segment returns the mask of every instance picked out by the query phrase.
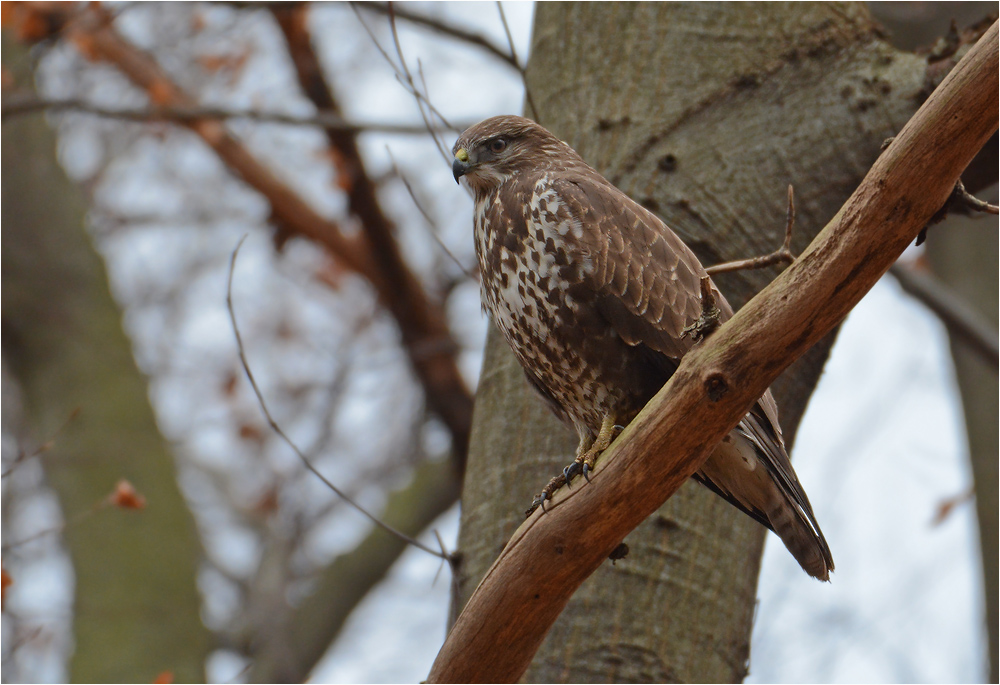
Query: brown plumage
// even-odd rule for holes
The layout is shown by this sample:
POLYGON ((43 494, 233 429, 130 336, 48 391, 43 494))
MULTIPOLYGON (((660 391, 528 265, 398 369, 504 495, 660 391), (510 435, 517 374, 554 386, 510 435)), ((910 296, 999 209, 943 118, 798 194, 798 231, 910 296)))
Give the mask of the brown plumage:
MULTIPOLYGON (((659 218, 630 199, 584 162, 577 153, 535 122, 515 115, 490 118, 465 130, 453 147, 455 180, 464 177, 475 196, 475 241, 481 271, 483 302, 518 358, 529 381, 562 420, 575 428, 581 440, 577 461, 592 466, 594 452, 604 448, 610 425, 626 425, 665 383, 693 342, 680 334, 701 315, 700 280, 706 272, 696 257, 659 218)), ((694 477, 779 536, 808 574, 826 581, 835 564, 784 448, 774 400, 769 390, 712 454, 694 477)), ((724 297, 714 291, 723 322, 733 314, 724 297)))

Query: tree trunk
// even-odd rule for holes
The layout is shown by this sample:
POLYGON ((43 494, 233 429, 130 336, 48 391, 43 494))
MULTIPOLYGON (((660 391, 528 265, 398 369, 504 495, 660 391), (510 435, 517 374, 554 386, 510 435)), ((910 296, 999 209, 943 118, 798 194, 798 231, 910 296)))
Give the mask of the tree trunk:
MULTIPOLYGON (((79 190, 70 183, 55 160, 55 136, 40 117, 25 117, 3 123, 2 235, 3 351, 24 393, 24 410, 31 434, 45 440, 64 424, 54 447, 41 457, 50 483, 57 492, 68 524, 62 533, 75 569, 74 651, 69 670, 73 682, 149 682, 167 670, 179 682, 203 681, 210 636, 200 618, 200 597, 195 583, 201 551, 195 523, 179 490, 172 457, 158 431, 147 396, 146 381, 137 368, 100 260, 84 230, 86 206, 79 190), (129 479, 148 501, 143 511, 103 509, 73 522, 72 517, 86 512, 106 498, 120 479, 129 479), (67 423, 68 417, 79 408, 79 416, 67 423)), ((20 88, 31 84, 27 53, 3 33, 4 70, 12 70, 20 88)))
MULTIPOLYGON (((1000 450, 997 417, 999 412, 996 369, 958 338, 952 336, 951 347, 964 411, 979 527, 985 600, 985 616, 988 638, 989 682, 998 682, 998 553, 998 454, 1000 450)), ((998 306, 998 241, 996 220, 979 220, 956 217, 928 232, 927 253, 936 274, 996 326, 998 306)))
MULTIPOLYGON (((882 140, 895 134, 919 106, 926 65, 921 58, 894 50, 880 39, 863 6, 850 4, 559 4, 538 5, 527 83, 541 123, 566 141, 613 183, 660 216, 691 246, 706 265, 770 252, 781 244, 785 219, 787 185, 795 185, 798 214, 793 249, 798 253, 850 195, 878 155, 882 140)), ((585 582, 556 623, 524 678, 528 682, 738 681, 745 678, 757 578, 765 530, 703 487, 690 482, 627 538, 631 555, 615 565, 608 563, 585 582)), ((461 523, 461 600, 463 604, 521 519, 519 514, 545 482, 570 460, 576 440, 532 395, 515 360, 495 331, 489 338, 476 404, 461 523)), ((791 367, 774 385, 786 438, 790 443, 833 340, 832 336, 791 367)), ((719 276, 716 281, 735 307, 742 305, 777 273, 764 269, 719 276)))

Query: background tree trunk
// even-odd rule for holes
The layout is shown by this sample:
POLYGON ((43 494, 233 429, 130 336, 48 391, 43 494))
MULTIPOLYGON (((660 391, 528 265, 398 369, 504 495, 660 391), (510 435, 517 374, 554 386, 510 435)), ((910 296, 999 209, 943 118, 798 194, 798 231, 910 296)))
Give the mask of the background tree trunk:
MULTIPOLYGON (((966 427, 979 526, 990 672, 988 682, 998 681, 998 566, 998 454, 1000 450, 997 419, 998 413, 997 371, 959 338, 952 335, 951 345, 966 427)), ((998 242, 996 222, 955 217, 928 233, 927 253, 935 273, 966 301, 982 313, 996 327, 998 320, 997 262, 998 242)))
MULTIPOLYGON (((780 244, 785 218, 787 184, 795 185, 798 214, 793 250, 799 252, 848 197, 878 155, 882 140, 896 133, 918 107, 926 69, 924 60, 883 43, 864 6, 852 4, 539 4, 527 80, 540 122, 566 141, 617 186, 662 217, 691 246, 706 265, 770 252, 780 244)), ((764 529, 699 485, 690 483, 626 539, 631 555, 616 565, 606 564, 581 587, 550 633, 524 679, 529 682, 740 681, 746 676, 750 633, 764 529)), ((576 440, 528 391, 521 370, 495 333, 488 342, 475 413, 461 524, 461 599, 463 604, 521 519, 519 514, 537 490, 569 460, 576 440)), ((774 386, 786 437, 790 444, 832 342, 832 336, 789 369, 774 386)), ((720 276, 716 281, 737 308, 776 275, 773 269, 720 276)))
MULTIPOLYGON (((57 492, 66 519, 88 511, 112 492, 118 479, 127 478, 148 500, 144 511, 103 510, 67 525, 63 534, 75 571, 74 650, 69 669, 70 680, 84 682, 150 682, 166 670, 179 682, 203 682, 210 637, 200 618, 200 600, 196 581, 201 550, 194 521, 179 490, 172 457, 158 430, 148 399, 145 379, 137 368, 100 260, 84 230, 86 205, 80 191, 70 183, 55 159, 55 137, 42 118, 27 117, 3 123, 2 142, 5 170, 2 183, 3 352, 23 391, 25 415, 32 435, 43 441, 65 423, 54 447, 42 457, 49 482, 57 492), (66 424, 68 417, 79 408, 79 416, 66 424)), ((26 50, 3 35, 4 66, 24 88, 32 82, 26 50)))

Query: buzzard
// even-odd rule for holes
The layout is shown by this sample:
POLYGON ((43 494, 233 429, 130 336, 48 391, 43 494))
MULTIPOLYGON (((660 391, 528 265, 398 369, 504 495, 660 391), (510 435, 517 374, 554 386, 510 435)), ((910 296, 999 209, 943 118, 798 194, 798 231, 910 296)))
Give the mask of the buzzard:
MULTIPOLYGON (((475 195, 474 228, 484 304, 520 362, 529 381, 560 419, 575 429, 580 439, 575 462, 548 486, 540 501, 561 483, 592 468, 598 454, 609 445, 617 427, 629 423, 673 374, 693 340, 681 333, 701 317, 700 281, 707 273, 691 250, 658 218, 607 181, 566 144, 532 120, 515 116, 498 116, 468 128, 453 146, 455 181, 464 178, 475 195)), ((826 581, 834 567, 831 553, 786 453, 772 393, 768 390, 734 430, 727 436, 693 477, 777 534, 807 574, 826 581)), ((732 316, 732 308, 712 285, 722 322, 732 316)))

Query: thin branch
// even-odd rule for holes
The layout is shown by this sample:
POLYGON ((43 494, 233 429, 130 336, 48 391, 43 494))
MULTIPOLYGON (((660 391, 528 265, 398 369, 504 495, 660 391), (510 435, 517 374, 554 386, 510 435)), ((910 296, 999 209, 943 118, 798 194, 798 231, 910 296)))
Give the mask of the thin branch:
POLYGON ((979 199, 967 191, 963 182, 960 179, 956 184, 952 197, 946 207, 950 210, 960 211, 964 210, 967 213, 983 213, 997 215, 1000 213, 1000 207, 979 199))
POLYGON ((794 194, 792 185, 788 185, 788 194, 787 217, 784 241, 778 249, 767 255, 724 263, 706 268, 707 273, 712 276, 722 273, 748 269, 758 269, 781 263, 790 264, 795 260, 795 256, 791 251, 790 247, 795 218, 794 194))
POLYGON ((903 265, 897 262, 889 270, 905 291, 923 303, 940 318, 951 334, 960 339, 996 369, 1000 366, 1000 346, 996 329, 989 321, 943 283, 930 274, 903 265))
MULTIPOLYGON (((421 15, 396 6, 393 10, 398 18, 413 24, 427 28, 431 30, 483 49, 487 52, 516 69, 520 70, 516 55, 507 52, 483 36, 427 16, 421 15)), ((385 14, 389 13, 388 3, 372 2, 364 2, 360 3, 352 2, 352 6, 356 6, 366 10, 385 14)))
POLYGON ((63 423, 54 431, 50 437, 33 450, 29 451, 20 449, 8 468, 1 473, 0 478, 6 478, 16 469, 18 465, 28 459, 42 454, 54 447, 56 437, 74 420, 79 416, 81 409, 78 407, 71 411, 69 415, 63 423))
POLYGON ((517 682, 574 591, 599 567, 629 532, 659 508, 702 465, 710 453, 784 369, 832 330, 876 283, 949 196, 962 171, 997 128, 999 102, 996 23, 904 127, 894 146, 879 158, 848 201, 797 260, 701 345, 684 356, 671 379, 603 454, 587 485, 557 492, 547 513, 537 511, 517 530, 469 600, 435 661, 427 682, 517 682))
POLYGON ((534 103, 528 83, 526 71, 526 67, 521 64, 517 56, 512 35, 501 1, 497 0, 496 4, 509 46, 511 58, 514 65, 521 76, 522 81, 525 91, 526 102, 530 111, 530 117, 538 122, 538 110, 534 103))
POLYGON ((46 99, 30 96, 6 95, 0 108, 0 120, 5 122, 10 118, 43 111, 74 111, 109 118, 141 122, 161 122, 165 121, 188 124, 201 120, 244 120, 293 126, 312 127, 355 134, 367 132, 407 135, 425 135, 427 131, 426 125, 417 125, 373 122, 363 123, 354 123, 344 120, 339 114, 321 110, 311 117, 255 110, 239 110, 213 106, 189 106, 173 105, 146 107, 109 107, 79 99, 46 99))
POLYGON ((477 274, 466 268, 442 240, 438 233, 436 223, 419 201, 409 181, 398 167, 391 151, 387 145, 386 149, 391 161, 393 172, 402 182, 414 204, 424 219, 430 236, 443 252, 467 277, 473 280, 477 280, 477 274))
POLYGON ((331 482, 313 465, 311 461, 286 434, 270 413, 265 400, 246 359, 245 350, 234 310, 232 296, 232 286, 236 262, 239 251, 248 235, 244 235, 237 244, 231 256, 227 281, 226 305, 237 345, 240 362, 267 422, 272 430, 287 444, 302 462, 305 467, 325 485, 353 508, 363 515, 380 528, 413 546, 435 556, 447 559, 447 556, 406 535, 385 523, 365 509, 346 493, 331 482))
POLYGON ((388 17, 393 41, 402 69, 401 74, 397 69, 397 80, 401 81, 406 80, 404 84, 415 97, 418 109, 442 156, 447 164, 451 161, 446 145, 432 131, 433 127, 430 120, 430 114, 434 114, 446 125, 450 125, 445 118, 433 105, 429 99, 428 94, 420 91, 417 87, 407 64, 402 50, 395 18, 395 4, 388 2, 388 17), (426 105, 427 112, 423 109, 426 105))
MULTIPOLYGON (((360 220, 368 256, 378 277, 376 284, 382 303, 392 313, 400 328, 403 346, 424 389, 429 408, 446 424, 452 437, 453 459, 458 472, 463 471, 471 426, 472 396, 459 372, 456 359, 457 345, 452 336, 440 301, 429 297, 420 281, 407 265, 397 242, 395 226, 382 209, 374 183, 367 173, 355 136, 346 132, 328 131, 327 135, 343 188, 348 196, 350 212, 360 220)), ((318 57, 313 47, 304 6, 283 6, 271 8, 285 39, 302 90, 319 109, 339 113, 340 109, 335 93, 327 81, 318 57)))

